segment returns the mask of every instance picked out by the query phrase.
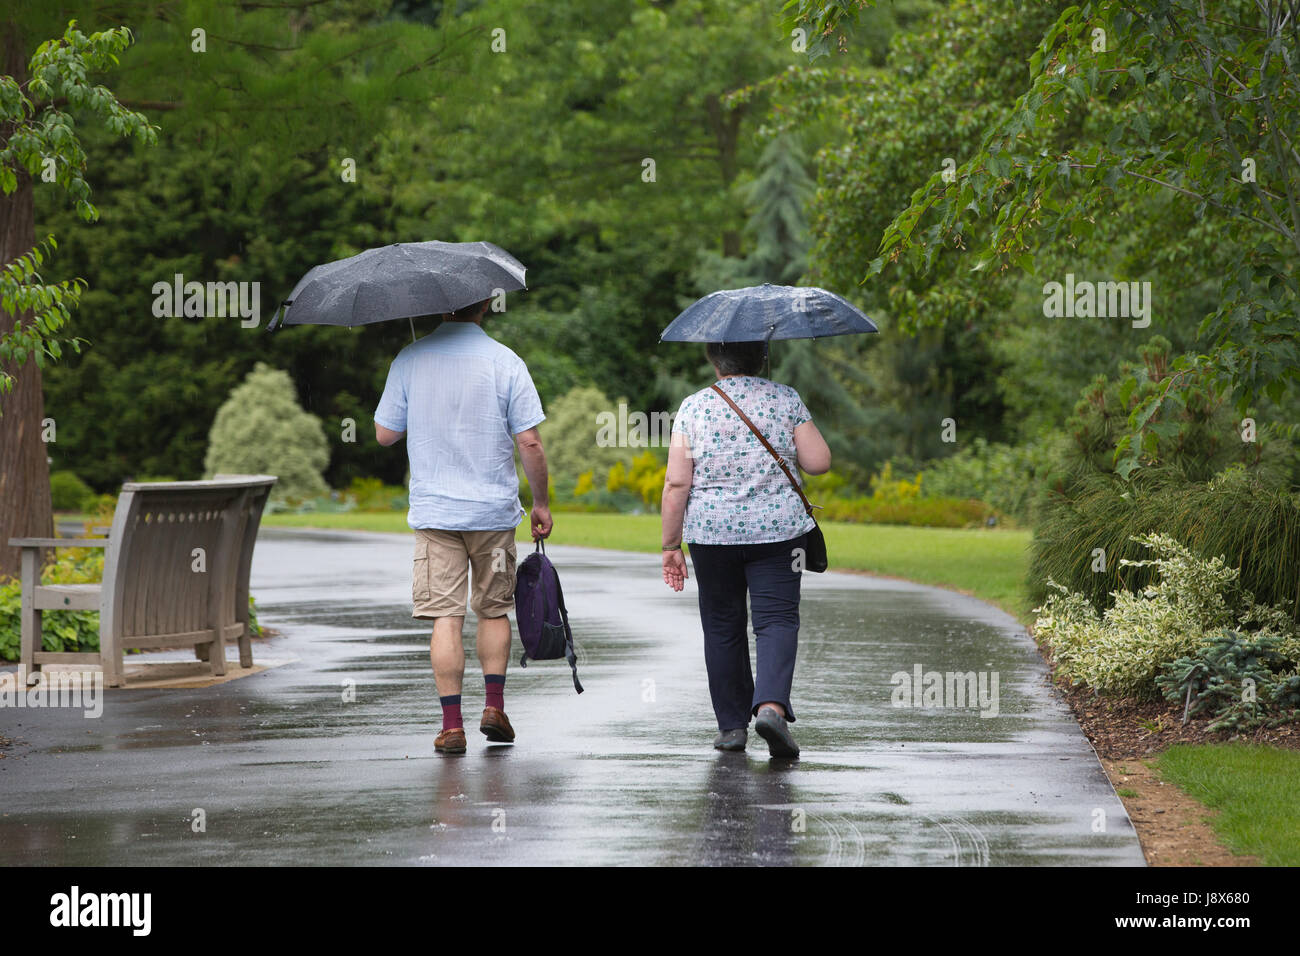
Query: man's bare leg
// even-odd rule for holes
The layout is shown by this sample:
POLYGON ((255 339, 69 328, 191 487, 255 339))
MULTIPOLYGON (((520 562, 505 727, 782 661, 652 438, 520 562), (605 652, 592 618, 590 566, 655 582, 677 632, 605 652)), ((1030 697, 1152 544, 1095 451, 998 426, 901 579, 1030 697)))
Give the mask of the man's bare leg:
POLYGON ((435 750, 457 754, 466 752, 461 707, 461 698, 465 661, 462 639, 463 615, 436 618, 434 624, 430 647, 430 656, 442 714, 442 730, 435 741, 435 750))
POLYGON ((465 657, 462 640, 462 633, 464 616, 438 617, 434 623, 430 648, 430 657, 439 697, 461 695, 465 665, 465 657))
POLYGON ((476 645, 477 655, 484 675, 494 674, 504 675, 507 670, 512 633, 509 616, 490 618, 479 617, 476 632, 476 645))

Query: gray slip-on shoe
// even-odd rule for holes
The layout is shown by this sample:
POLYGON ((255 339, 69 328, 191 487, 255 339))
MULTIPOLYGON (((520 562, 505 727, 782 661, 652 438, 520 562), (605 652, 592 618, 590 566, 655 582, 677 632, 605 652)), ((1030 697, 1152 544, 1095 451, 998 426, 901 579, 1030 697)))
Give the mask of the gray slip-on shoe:
POLYGON ((736 728, 730 730, 720 731, 713 743, 714 748, 723 751, 745 751, 747 740, 747 728, 736 728))
POLYGON ((755 722, 756 732, 768 743, 770 756, 778 758, 793 758, 799 756, 800 750, 789 729, 786 719, 771 708, 761 708, 755 722))

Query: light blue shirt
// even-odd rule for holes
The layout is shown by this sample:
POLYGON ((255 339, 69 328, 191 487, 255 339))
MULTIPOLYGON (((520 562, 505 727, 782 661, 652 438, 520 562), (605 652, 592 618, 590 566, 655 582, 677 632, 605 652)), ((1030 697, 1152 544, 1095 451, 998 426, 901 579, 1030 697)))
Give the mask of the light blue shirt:
POLYGON ((480 326, 466 322, 445 322, 432 333, 404 348, 391 364, 384 392, 374 415, 374 422, 393 431, 405 431, 411 475, 408 520, 409 527, 469 531, 505 530, 515 527, 524 513, 519 499, 513 437, 545 420, 540 399, 525 363, 510 349, 490 337, 480 326))

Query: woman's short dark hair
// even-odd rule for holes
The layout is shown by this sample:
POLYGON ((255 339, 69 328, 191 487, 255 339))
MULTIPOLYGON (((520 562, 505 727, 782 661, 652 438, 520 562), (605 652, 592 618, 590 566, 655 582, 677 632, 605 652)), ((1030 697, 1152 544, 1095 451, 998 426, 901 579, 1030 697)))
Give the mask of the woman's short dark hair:
POLYGON ((706 345, 706 357, 717 369, 721 375, 742 375, 757 376, 762 370, 767 358, 767 343, 759 341, 729 343, 711 342, 706 345))

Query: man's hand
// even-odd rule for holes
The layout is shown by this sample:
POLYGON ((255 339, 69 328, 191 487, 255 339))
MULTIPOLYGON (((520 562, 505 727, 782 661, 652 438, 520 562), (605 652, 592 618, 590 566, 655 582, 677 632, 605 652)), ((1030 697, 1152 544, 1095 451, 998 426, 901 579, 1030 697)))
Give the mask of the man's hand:
POLYGON ((688 576, 685 558, 680 548, 663 552, 663 580, 675 591, 681 591, 684 587, 684 581, 688 576))
POLYGON ((551 514, 548 507, 534 504, 531 511, 531 526, 532 536, 534 540, 548 537, 551 532, 553 525, 551 514))

